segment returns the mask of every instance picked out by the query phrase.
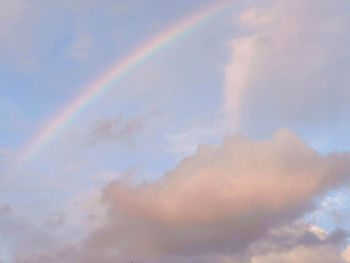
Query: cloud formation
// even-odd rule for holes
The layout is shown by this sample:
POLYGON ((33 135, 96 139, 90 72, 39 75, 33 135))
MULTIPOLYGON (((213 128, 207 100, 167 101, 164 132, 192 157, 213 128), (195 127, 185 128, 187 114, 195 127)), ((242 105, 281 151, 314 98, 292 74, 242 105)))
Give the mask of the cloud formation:
POLYGON ((302 262, 300 263, 314 262, 312 261, 325 263, 336 262, 347 262, 345 258, 341 254, 342 247, 344 246, 348 233, 342 230, 336 230, 330 233, 328 233, 319 227, 299 222, 291 225, 280 227, 269 232, 267 236, 264 239, 257 242, 250 248, 250 263, 277 263, 275 262, 287 263, 302 262))
MULTIPOLYGON (((340 257, 340 251, 333 249, 347 234, 328 239, 320 234, 300 235, 294 245, 288 247, 288 252, 272 251, 261 253, 254 257, 249 249, 257 242, 262 242, 272 230, 284 224, 290 224, 313 208, 313 200, 347 180, 350 167, 350 154, 333 153, 326 155, 320 155, 296 135, 288 130, 280 130, 269 140, 257 142, 243 136, 226 137, 221 146, 200 145, 194 155, 182 160, 174 170, 155 181, 133 186, 125 185, 118 181, 112 183, 103 191, 103 201, 109 205, 109 221, 80 244, 73 246, 59 254, 60 261, 54 261, 54 255, 51 262, 110 262, 130 260, 137 262, 211 262, 229 262, 236 257, 251 256, 254 263, 271 262, 279 257, 283 262, 294 263, 293 259, 299 254, 307 260, 314 259, 318 249, 323 251, 331 250, 340 257), (317 249, 308 248, 317 245, 317 249)), ((296 235, 287 234, 283 239, 290 239, 296 235)), ((17 262, 42 262, 22 259, 17 262)), ((329 261, 335 257, 329 256, 329 261)))
POLYGON ((347 32, 350 21, 350 17, 347 11, 350 6, 348 1, 339 0, 335 6, 333 1, 326 0, 318 1, 314 0, 308 1, 299 0, 293 1, 284 0, 280 1, 268 0, 264 1, 253 1, 251 6, 240 15, 240 32, 232 41, 230 46, 232 50, 231 61, 226 67, 225 102, 224 108, 231 124, 236 128, 253 128, 258 124, 260 132, 268 133, 280 127, 294 127, 303 123, 303 128, 326 127, 322 130, 336 130, 340 124, 344 113, 349 111, 348 103, 350 96, 348 87, 349 79, 347 72, 348 63, 350 55, 348 48, 350 41, 347 32))
MULTIPOLYGON (((182 262, 201 263, 307 263, 311 262, 332 263, 350 262, 350 248, 343 250, 348 233, 339 229, 329 233, 314 226, 296 223, 304 214, 313 210, 317 198, 347 182, 349 177, 350 153, 332 153, 325 155, 318 153, 299 137, 288 130, 279 130, 272 139, 258 142, 243 136, 227 137, 220 146, 200 145, 195 154, 182 160, 174 169, 155 181, 129 186, 126 179, 111 182, 103 191, 102 203, 108 207, 108 213, 86 237, 77 244, 60 244, 49 231, 64 227, 66 220, 63 214, 54 214, 45 221, 41 229, 26 223, 24 219, 15 215, 7 204, 0 204, 0 233, 4 236, 8 235, 17 263, 113 263, 117 262, 166 263, 182 262)), ((339 0, 335 8, 332 0, 289 1, 285 0, 252 1, 253 6, 241 14, 239 21, 242 31, 237 33, 231 44, 232 53, 231 60, 225 71, 225 102, 224 109, 232 131, 246 127, 257 128, 260 136, 282 126, 294 127, 299 124, 304 127, 336 129, 338 120, 349 111, 348 104, 350 97, 348 84, 349 39, 347 35, 350 18, 346 11, 350 6, 346 0, 339 0)), ((11 26, 0 27, 0 34, 4 40, 0 47, 0 53, 15 54, 26 60, 34 46, 39 50, 46 50, 40 45, 36 45, 33 36, 40 18, 37 14, 59 9, 71 10, 81 25, 93 23, 84 13, 98 10, 97 6, 108 7, 115 1, 106 0, 105 4, 92 0, 82 6, 82 1, 56 1, 42 6, 38 12, 35 5, 29 5, 22 0, 17 0, 4 6, 0 20, 11 26), (9 45, 15 42, 21 45, 9 45)), ((126 120, 121 116, 97 121, 89 132, 82 136, 87 144, 118 142, 131 142, 143 127, 144 118, 126 120)), ((66 54, 81 59, 88 59, 106 38, 101 38, 93 32, 77 29, 67 20, 63 25, 73 29, 70 47, 66 42, 61 48, 66 54)), ((46 49, 54 43, 57 35, 54 30, 51 36, 45 34, 46 49)), ((117 2, 109 15, 113 16, 126 9, 117 2)), ((200 141, 198 134, 205 132, 191 133, 186 129, 186 136, 198 137, 194 141, 200 141)), ((99 215, 91 215, 90 221, 98 221, 99 215)))
POLYGON ((143 128, 143 123, 139 118, 135 118, 126 120, 123 116, 119 115, 114 118, 109 118, 101 119, 95 122, 89 133, 84 136, 88 144, 94 144, 109 141, 107 142, 113 141, 132 142, 133 137, 143 128))

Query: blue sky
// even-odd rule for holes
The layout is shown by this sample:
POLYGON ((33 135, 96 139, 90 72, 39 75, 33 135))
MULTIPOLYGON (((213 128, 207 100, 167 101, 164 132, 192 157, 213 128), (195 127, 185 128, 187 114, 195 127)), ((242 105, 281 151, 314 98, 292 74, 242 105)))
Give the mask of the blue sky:
MULTIPOLYGON (((350 262, 350 249, 346 249, 349 226, 346 220, 349 210, 348 177, 347 165, 350 145, 348 116, 350 112, 349 71, 350 62, 349 43, 350 4, 345 0, 277 1, 273 0, 235 1, 229 10, 175 42, 138 67, 72 120, 48 146, 29 162, 22 163, 17 156, 48 122, 93 81, 147 40, 217 1, 203 0, 180 1, 135 0, 7 1, 1 1, 0 15, 0 262, 32 263, 41 262, 87 262, 83 255, 88 243, 96 244, 109 238, 102 234, 109 231, 129 237, 124 242, 138 244, 142 247, 135 257, 141 262, 232 262, 266 263, 281 259, 286 263, 294 263, 293 258, 298 257, 300 262, 308 262, 318 250, 328 251, 331 256, 323 262, 350 262), (217 211, 207 216, 215 221, 209 223, 189 214, 185 203, 172 219, 152 212, 164 209, 162 199, 170 207, 181 200, 180 192, 202 210, 212 209, 209 204, 220 199, 203 186, 227 185, 241 178, 237 174, 252 174, 257 191, 253 193, 239 185, 233 185, 230 193, 239 192, 247 207, 256 209, 240 211, 240 205, 227 214, 217 211), (283 173, 289 174, 292 163, 295 167, 295 193, 303 192, 299 197, 291 197, 288 189, 279 193, 286 202, 275 211, 274 202, 266 197, 260 207, 255 195, 281 186, 267 180, 266 189, 261 189, 266 176, 283 187, 283 173), (240 219, 231 214, 258 213, 259 209, 273 210, 269 216, 254 223, 255 233, 234 232, 240 219), (134 235, 128 223, 118 223, 130 217, 143 234, 148 234, 144 227, 152 228, 159 223, 152 251, 134 235), (178 239, 189 246, 174 256, 169 238, 175 229, 173 221, 186 226, 188 236, 179 234, 178 239), (260 153, 267 152, 264 162, 275 177, 254 171, 255 166, 243 171, 235 158, 241 155, 240 163, 261 162, 260 153), (230 221, 226 229, 246 241, 241 253, 236 252, 234 240, 228 240, 216 223, 230 221), (187 225, 189 221, 197 223, 207 234, 200 249, 190 241, 199 241, 194 229, 187 225), (269 242, 279 238, 292 239, 294 248, 269 242), (214 240, 219 244, 233 242, 231 250, 222 250, 213 245, 214 240), (314 246, 303 243, 301 235, 314 235, 314 246), (207 192, 208 201, 193 199, 193 194, 207 192), (275 150, 282 155, 291 153, 290 162, 275 156, 275 150), (206 167, 207 155, 213 156, 213 166, 206 167), (235 139, 224 139, 237 133, 248 137, 235 139), (342 238, 332 239, 334 231, 342 231, 342 238), (311 146, 317 159, 305 154, 311 146), (284 237, 283 227, 290 229, 290 236, 284 237), (166 248, 159 245, 158 240, 168 241, 166 248), (151 202, 148 192, 158 193, 151 202), (233 174, 229 182, 223 173, 233 174), (165 187, 165 192, 158 192, 158 185, 165 187), (274 247, 275 251, 265 251, 268 246, 274 247), (194 192, 182 190, 191 186, 194 192), (218 173, 216 178, 206 173, 218 173)), ((129 260, 131 245, 126 245, 120 240, 111 240, 106 247, 119 252, 112 256, 98 246, 92 248, 91 260, 97 258, 104 263, 114 260, 129 260)), ((216 206, 236 207, 236 200, 231 197, 216 206)))

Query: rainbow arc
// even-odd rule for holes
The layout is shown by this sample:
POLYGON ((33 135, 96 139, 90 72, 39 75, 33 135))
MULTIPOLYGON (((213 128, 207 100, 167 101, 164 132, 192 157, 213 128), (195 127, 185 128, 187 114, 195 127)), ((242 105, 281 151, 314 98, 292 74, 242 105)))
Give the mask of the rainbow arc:
POLYGON ((122 60, 117 62, 113 67, 104 74, 95 82, 88 86, 83 93, 78 96, 71 101, 41 129, 37 135, 33 138, 22 152, 21 157, 21 161, 29 161, 33 159, 40 150, 44 149, 47 145, 55 139, 58 135, 74 118, 99 97, 116 85, 122 78, 139 66, 176 41, 181 38, 220 15, 231 6, 232 1, 224 1, 208 7, 200 11, 177 23, 162 33, 156 36, 149 41, 140 45, 141 46, 122 60))

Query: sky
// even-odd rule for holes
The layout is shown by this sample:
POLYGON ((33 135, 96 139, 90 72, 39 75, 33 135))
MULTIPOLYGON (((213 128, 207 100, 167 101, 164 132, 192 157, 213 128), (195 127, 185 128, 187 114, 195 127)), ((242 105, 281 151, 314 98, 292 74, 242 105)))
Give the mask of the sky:
POLYGON ((350 3, 346 0, 176 0, 0 0, 0 263, 109 263, 113 262, 156 263, 196 262, 207 263, 350 263, 350 193, 350 126, 348 119, 350 112, 350 50, 350 3))

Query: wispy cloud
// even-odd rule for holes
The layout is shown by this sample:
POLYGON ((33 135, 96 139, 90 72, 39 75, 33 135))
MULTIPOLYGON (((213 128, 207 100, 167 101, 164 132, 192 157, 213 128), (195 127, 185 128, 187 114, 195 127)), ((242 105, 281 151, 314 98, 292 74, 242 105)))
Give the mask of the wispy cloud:
POLYGON ((347 47, 350 42, 347 32, 349 24, 349 15, 343 10, 348 10, 349 4, 345 1, 339 1, 336 8, 333 1, 286 1, 262 1, 258 6, 256 1, 245 11, 240 15, 240 34, 232 40, 231 45, 232 52, 231 61, 226 67, 225 102, 224 109, 233 128, 251 128, 258 124, 260 133, 267 129, 269 133, 279 127, 303 125, 304 129, 316 126, 326 126, 335 131, 349 99, 350 94, 347 85, 348 81, 338 81, 347 79, 344 69, 344 59, 348 61, 349 55, 347 47))
POLYGON ((120 115, 113 118, 109 118, 101 119, 95 122, 88 133, 83 136, 86 140, 86 144, 96 144, 106 142, 110 142, 114 141, 133 144, 133 137, 137 134, 142 130, 144 125, 142 121, 138 118, 128 119, 130 120, 126 120, 123 116, 120 115))

